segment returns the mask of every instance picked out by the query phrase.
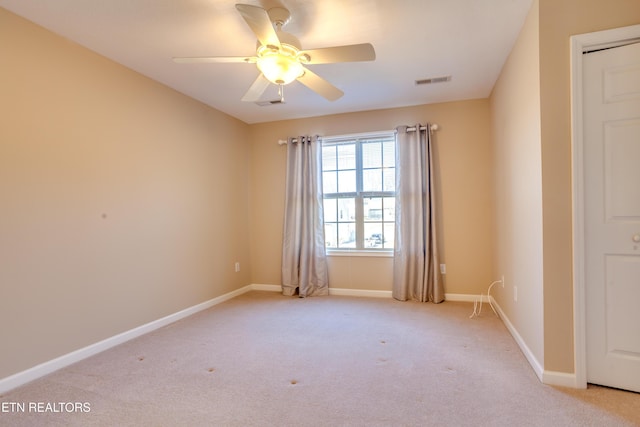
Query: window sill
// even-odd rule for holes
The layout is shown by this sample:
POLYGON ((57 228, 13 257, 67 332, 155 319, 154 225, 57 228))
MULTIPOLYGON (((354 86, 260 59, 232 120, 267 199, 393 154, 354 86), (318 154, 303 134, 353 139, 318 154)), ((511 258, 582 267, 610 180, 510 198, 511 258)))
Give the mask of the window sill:
POLYGON ((384 251, 362 250, 344 250, 328 249, 326 252, 328 257, 385 257, 389 258, 394 256, 394 251, 384 251))

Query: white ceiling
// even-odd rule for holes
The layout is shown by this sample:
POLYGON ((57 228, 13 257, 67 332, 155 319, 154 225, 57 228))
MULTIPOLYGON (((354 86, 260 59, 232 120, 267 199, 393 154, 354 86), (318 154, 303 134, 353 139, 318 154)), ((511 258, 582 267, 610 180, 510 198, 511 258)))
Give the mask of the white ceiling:
MULTIPOLYGON (((283 28, 298 37, 304 49, 371 42, 378 58, 372 62, 308 65, 310 69, 345 92, 340 100, 329 102, 296 81, 285 87, 285 104, 264 107, 239 101, 258 75, 255 65, 238 63, 194 64, 175 64, 171 58, 178 56, 251 56, 255 54, 256 38, 235 8, 234 0, 0 0, 0 6, 128 67, 245 122, 251 123, 487 97, 493 86, 522 26, 533 0, 240 0, 264 8, 283 6, 290 10, 293 19, 283 28), (414 80, 451 75, 451 82, 417 86, 414 80)), ((277 88, 271 85, 264 98, 277 99, 277 88)))

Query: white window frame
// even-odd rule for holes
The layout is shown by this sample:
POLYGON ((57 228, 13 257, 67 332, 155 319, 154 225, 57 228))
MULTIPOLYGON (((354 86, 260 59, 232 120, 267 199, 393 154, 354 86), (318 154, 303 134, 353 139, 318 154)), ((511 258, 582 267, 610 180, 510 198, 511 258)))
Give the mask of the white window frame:
MULTIPOLYGON (((360 245, 364 243, 364 213, 362 207, 363 200, 367 197, 396 197, 396 191, 386 191, 366 192, 362 191, 362 173, 363 169, 362 158, 361 142, 379 138, 391 138, 395 140, 396 130, 383 131, 349 134, 345 135, 322 137, 322 145, 338 145, 342 143, 356 143, 356 176, 357 188, 355 193, 348 193, 348 196, 356 199, 356 233, 359 237, 356 241, 356 248, 327 248, 327 256, 355 256, 378 257, 393 257, 394 252, 394 248, 367 248, 360 245)), ((329 196, 334 196, 341 193, 330 193, 329 196)), ((325 193, 322 194, 324 199, 325 193)))

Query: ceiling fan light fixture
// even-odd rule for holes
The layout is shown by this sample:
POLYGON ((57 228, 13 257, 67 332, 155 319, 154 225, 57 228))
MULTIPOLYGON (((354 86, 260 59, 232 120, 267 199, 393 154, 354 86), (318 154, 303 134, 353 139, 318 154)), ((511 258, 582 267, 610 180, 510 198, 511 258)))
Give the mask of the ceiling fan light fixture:
POLYGON ((257 58, 257 66, 267 80, 275 84, 282 85, 288 84, 300 77, 304 72, 303 66, 294 57, 281 53, 276 53, 266 52, 257 58))

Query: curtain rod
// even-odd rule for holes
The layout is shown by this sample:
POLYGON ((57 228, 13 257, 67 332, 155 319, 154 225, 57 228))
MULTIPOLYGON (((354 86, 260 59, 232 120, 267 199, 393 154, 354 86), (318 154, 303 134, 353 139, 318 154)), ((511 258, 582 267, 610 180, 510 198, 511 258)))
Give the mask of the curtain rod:
MULTIPOLYGON (((430 125, 430 130, 435 131, 439 130, 439 125, 434 123, 430 125)), ((278 141, 278 145, 285 145, 289 142, 286 140, 281 140, 283 139, 279 140, 278 141)), ((414 126, 412 127, 408 127, 406 131, 411 132, 416 131, 416 127, 414 126)), ((376 133, 395 132, 395 130, 388 130, 390 131, 386 131, 374 132, 376 133)), ((428 128, 425 126, 420 126, 420 130, 425 130, 428 128)), ((293 141, 294 143, 297 142, 297 138, 294 138, 293 141)), ((363 135, 361 134, 356 134, 359 135, 363 135)))
MULTIPOLYGON (((430 128, 432 131, 437 131, 439 128, 438 124, 432 124, 431 123, 430 128)), ((413 127, 408 127, 407 130, 408 132, 416 131, 416 127, 415 126, 413 127)), ((425 126, 420 126, 420 130, 425 130, 428 128, 425 126)))

